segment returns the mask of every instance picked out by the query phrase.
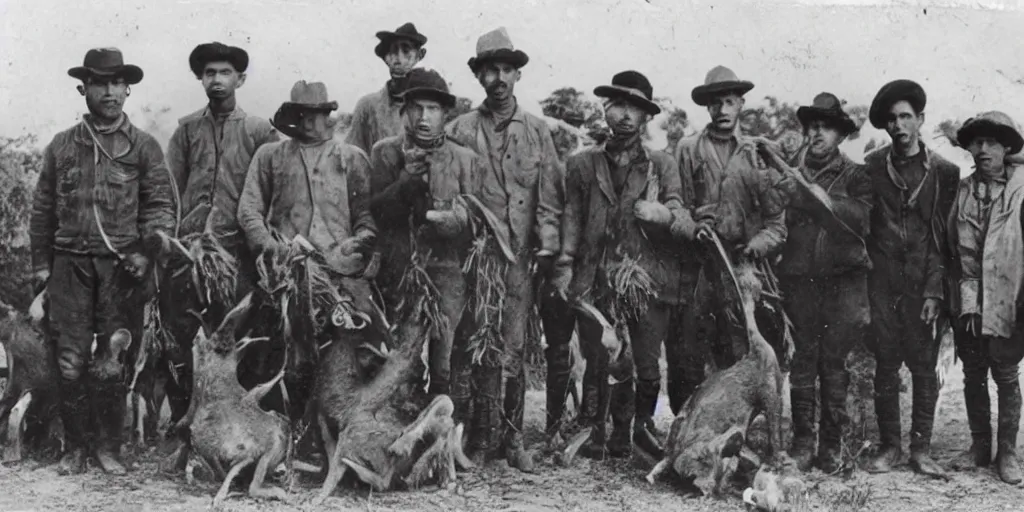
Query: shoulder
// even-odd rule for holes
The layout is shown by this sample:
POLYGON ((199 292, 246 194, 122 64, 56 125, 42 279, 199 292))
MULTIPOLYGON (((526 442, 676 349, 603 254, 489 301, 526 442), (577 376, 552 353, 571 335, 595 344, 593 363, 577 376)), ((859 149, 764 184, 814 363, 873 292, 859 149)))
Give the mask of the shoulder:
POLYGON ((887 145, 877 149, 875 149, 868 153, 864 156, 865 166, 871 167, 884 166, 892 147, 887 145))
POLYGON ((79 127, 78 123, 56 134, 47 146, 55 149, 73 142, 79 127))
POLYGON ((275 129, 268 119, 262 117, 246 114, 244 121, 247 130, 252 133, 263 134, 275 130, 275 129))
POLYGON ((200 121, 203 117, 206 110, 206 106, 200 109, 178 119, 179 126, 191 124, 200 121))
POLYGON ((366 152, 357 146, 345 142, 337 138, 332 138, 326 143, 330 145, 329 150, 334 154, 338 156, 345 165, 364 163, 368 165, 369 158, 366 152))
POLYGON ((478 110, 474 109, 458 116, 447 124, 448 131, 455 131, 469 128, 470 127, 475 127, 478 123, 480 118, 480 114, 478 110))
POLYGON ((701 136, 701 132, 696 133, 681 139, 677 144, 674 155, 677 159, 680 155, 692 155, 695 151, 699 143, 701 136))
POLYGON ((135 140, 135 142, 142 151, 152 154, 156 151, 162 159, 163 152, 161 146, 154 136, 138 127, 133 124, 131 127, 132 136, 135 140))
POLYGON ((253 156, 253 160, 270 158, 268 157, 273 154, 284 149, 287 144, 291 143, 291 139, 285 139, 266 143, 257 148, 253 156))
POLYGON ((451 153, 456 159, 461 160, 470 161, 478 159, 480 157, 475 151, 450 140, 446 142, 446 146, 451 153))
POLYGON ((402 141, 402 136, 397 135, 386 137, 374 143, 371 149, 370 154, 374 156, 383 155, 389 155, 397 153, 401 151, 402 141))
POLYGON ((933 150, 930 154, 931 163, 938 172, 941 177, 955 182, 960 180, 960 169, 957 165, 941 156, 933 150))
POLYGON ((659 150, 648 150, 648 154, 651 161, 659 168, 669 168, 676 165, 675 159, 665 151, 659 150))
POLYGON ((578 169, 590 167, 590 163, 594 155, 601 151, 600 146, 590 146, 592 147, 585 148, 567 158, 565 167, 573 169, 578 169))
POLYGON ((523 113, 523 118, 527 126, 538 133, 545 133, 550 135, 551 128, 545 120, 538 116, 529 112, 525 111, 523 113))
POLYGON ((357 100, 356 105, 354 110, 359 111, 367 109, 371 107, 374 103, 378 101, 381 95, 380 91, 374 91, 376 92, 369 93, 362 96, 357 100))

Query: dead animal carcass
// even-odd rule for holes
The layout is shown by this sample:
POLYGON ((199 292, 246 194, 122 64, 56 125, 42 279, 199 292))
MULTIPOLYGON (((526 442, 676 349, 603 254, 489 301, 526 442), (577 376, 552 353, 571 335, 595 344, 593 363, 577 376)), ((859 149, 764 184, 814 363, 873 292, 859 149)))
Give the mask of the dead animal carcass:
POLYGON ((329 496, 349 469, 379 492, 401 485, 413 487, 435 478, 442 483, 454 481, 457 462, 463 469, 473 466, 462 451, 462 425, 456 426, 452 418, 453 404, 447 395, 438 396, 424 408, 415 407, 419 373, 419 357, 426 339, 423 328, 413 328, 414 333, 399 336, 400 347, 389 354, 375 376, 369 375, 374 350, 358 337, 335 340, 322 356, 317 385, 317 414, 328 460, 328 472, 317 502, 321 502, 329 496))
POLYGON ((771 456, 781 454, 781 430, 783 377, 774 350, 759 332, 755 318, 755 305, 761 290, 761 281, 752 265, 743 264, 737 268, 736 279, 743 306, 749 345, 748 353, 733 366, 713 374, 702 384, 686 404, 672 425, 666 447, 666 455, 646 477, 652 484, 656 477, 670 467, 683 479, 693 479, 693 484, 705 494, 717 493, 728 471, 722 459, 740 454, 748 426, 759 413, 763 413, 767 423, 771 456))
POLYGON ((224 482, 214 499, 215 507, 226 498, 230 485, 242 469, 255 464, 255 471, 248 490, 251 497, 287 499, 284 489, 262 486, 269 471, 284 462, 290 446, 290 425, 286 417, 277 413, 262 411, 258 402, 281 378, 283 371, 273 380, 247 391, 239 383, 236 374, 240 352, 255 339, 246 339, 236 344, 237 330, 251 305, 253 295, 249 294, 232 310, 226 315, 223 322, 209 338, 201 330, 197 335, 193 347, 193 394, 189 410, 184 420, 191 428, 191 447, 224 482))

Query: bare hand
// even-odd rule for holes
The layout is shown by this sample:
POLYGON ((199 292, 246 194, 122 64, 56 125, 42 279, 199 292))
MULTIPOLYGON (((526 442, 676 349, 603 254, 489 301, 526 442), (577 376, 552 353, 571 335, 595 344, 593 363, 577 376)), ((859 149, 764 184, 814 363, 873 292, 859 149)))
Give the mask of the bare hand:
POLYGON ((937 320, 941 306, 940 300, 933 298, 927 298, 923 305, 920 317, 923 322, 927 324, 932 324, 937 320))
POLYGON ((149 259, 144 255, 140 253, 132 253, 127 255, 123 261, 124 269, 135 279, 140 280, 144 277, 148 270, 149 266, 149 259))
POLYGON ((346 239, 339 244, 339 249, 342 254, 347 256, 355 253, 364 251, 368 249, 372 243, 374 237, 365 235, 357 235, 346 239))
POLYGON ((50 270, 46 269, 37 271, 33 274, 32 279, 32 283, 34 294, 37 295, 42 292, 45 288, 51 275, 50 270))
POLYGON ((660 203, 644 200, 638 200, 634 206, 634 214, 638 219, 655 224, 669 224, 672 220, 672 215, 670 210, 664 205, 660 203))

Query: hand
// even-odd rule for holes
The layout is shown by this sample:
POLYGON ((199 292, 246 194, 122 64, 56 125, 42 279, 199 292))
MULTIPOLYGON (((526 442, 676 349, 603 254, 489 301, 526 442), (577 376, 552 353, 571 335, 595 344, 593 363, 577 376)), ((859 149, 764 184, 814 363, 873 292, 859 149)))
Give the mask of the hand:
POLYGON ((960 317, 960 324, 963 331, 969 335, 977 338, 981 336, 982 321, 981 314, 965 314, 960 317))
POLYGON ((555 262, 554 252, 547 250, 540 250, 535 254, 535 258, 537 269, 537 273, 541 276, 545 277, 550 276, 553 270, 555 262))
POLYGON ((365 233, 351 237, 350 237, 342 241, 339 245, 339 251, 344 255, 348 256, 356 253, 363 252, 369 249, 373 242, 374 238, 373 234, 364 232, 365 233))
POLYGON ((564 255, 559 257, 553 266, 549 282, 555 293, 564 300, 568 300, 568 295, 573 273, 573 258, 564 255))
POLYGON ((455 212, 451 211, 429 210, 425 214, 425 220, 432 225, 438 235, 447 238, 453 237, 459 233, 458 219, 455 212))
POLYGON ((37 295, 45 289, 51 274, 50 270, 46 269, 42 269, 35 272, 32 276, 32 283, 33 295, 37 295))
POLYGON ((923 305, 920 317, 923 322, 927 324, 931 324, 935 322, 940 314, 941 304, 939 300, 935 298, 927 298, 923 305))
POLYGON ((746 245, 739 245, 737 248, 742 255, 753 260, 761 259, 767 256, 768 251, 767 244, 760 239, 756 238, 752 238, 746 245))
POLYGON ((638 219, 655 224, 664 225, 669 225, 672 221, 672 213, 666 206, 660 203, 646 200, 638 200, 634 206, 634 214, 638 219))
POLYGON ((124 268, 131 276, 137 280, 141 280, 146 274, 149 268, 149 259, 144 255, 140 253, 132 253, 125 256, 123 263, 124 268))
POLYGON ((403 181, 400 186, 399 191, 400 198, 406 205, 411 205, 424 196, 429 196, 429 183, 419 176, 403 175, 403 181))

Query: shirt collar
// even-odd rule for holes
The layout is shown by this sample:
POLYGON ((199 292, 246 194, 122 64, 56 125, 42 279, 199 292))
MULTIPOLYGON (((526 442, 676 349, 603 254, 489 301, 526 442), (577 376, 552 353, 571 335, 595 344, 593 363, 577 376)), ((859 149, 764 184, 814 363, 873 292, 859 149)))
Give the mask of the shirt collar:
MULTIPOLYGON (((525 123, 525 113, 518 101, 517 97, 512 97, 516 103, 516 107, 511 117, 508 121, 513 122, 525 123)), ((482 102, 477 108, 481 115, 493 118, 493 112, 486 104, 486 102, 482 102)))
MULTIPOLYGON (((75 140, 78 142, 91 145, 93 143, 92 138, 89 134, 88 129, 84 123, 90 122, 91 114, 85 114, 77 127, 75 134, 75 140)), ((135 128, 127 114, 124 114, 124 118, 122 123, 114 133, 120 132, 130 140, 134 140, 135 128)))
MULTIPOLYGON (((237 104, 233 111, 228 114, 227 119, 230 120, 235 120, 244 118, 246 115, 245 111, 239 106, 237 104)), ((204 117, 216 117, 216 114, 214 114, 208 104, 204 109, 202 115, 204 117)))

